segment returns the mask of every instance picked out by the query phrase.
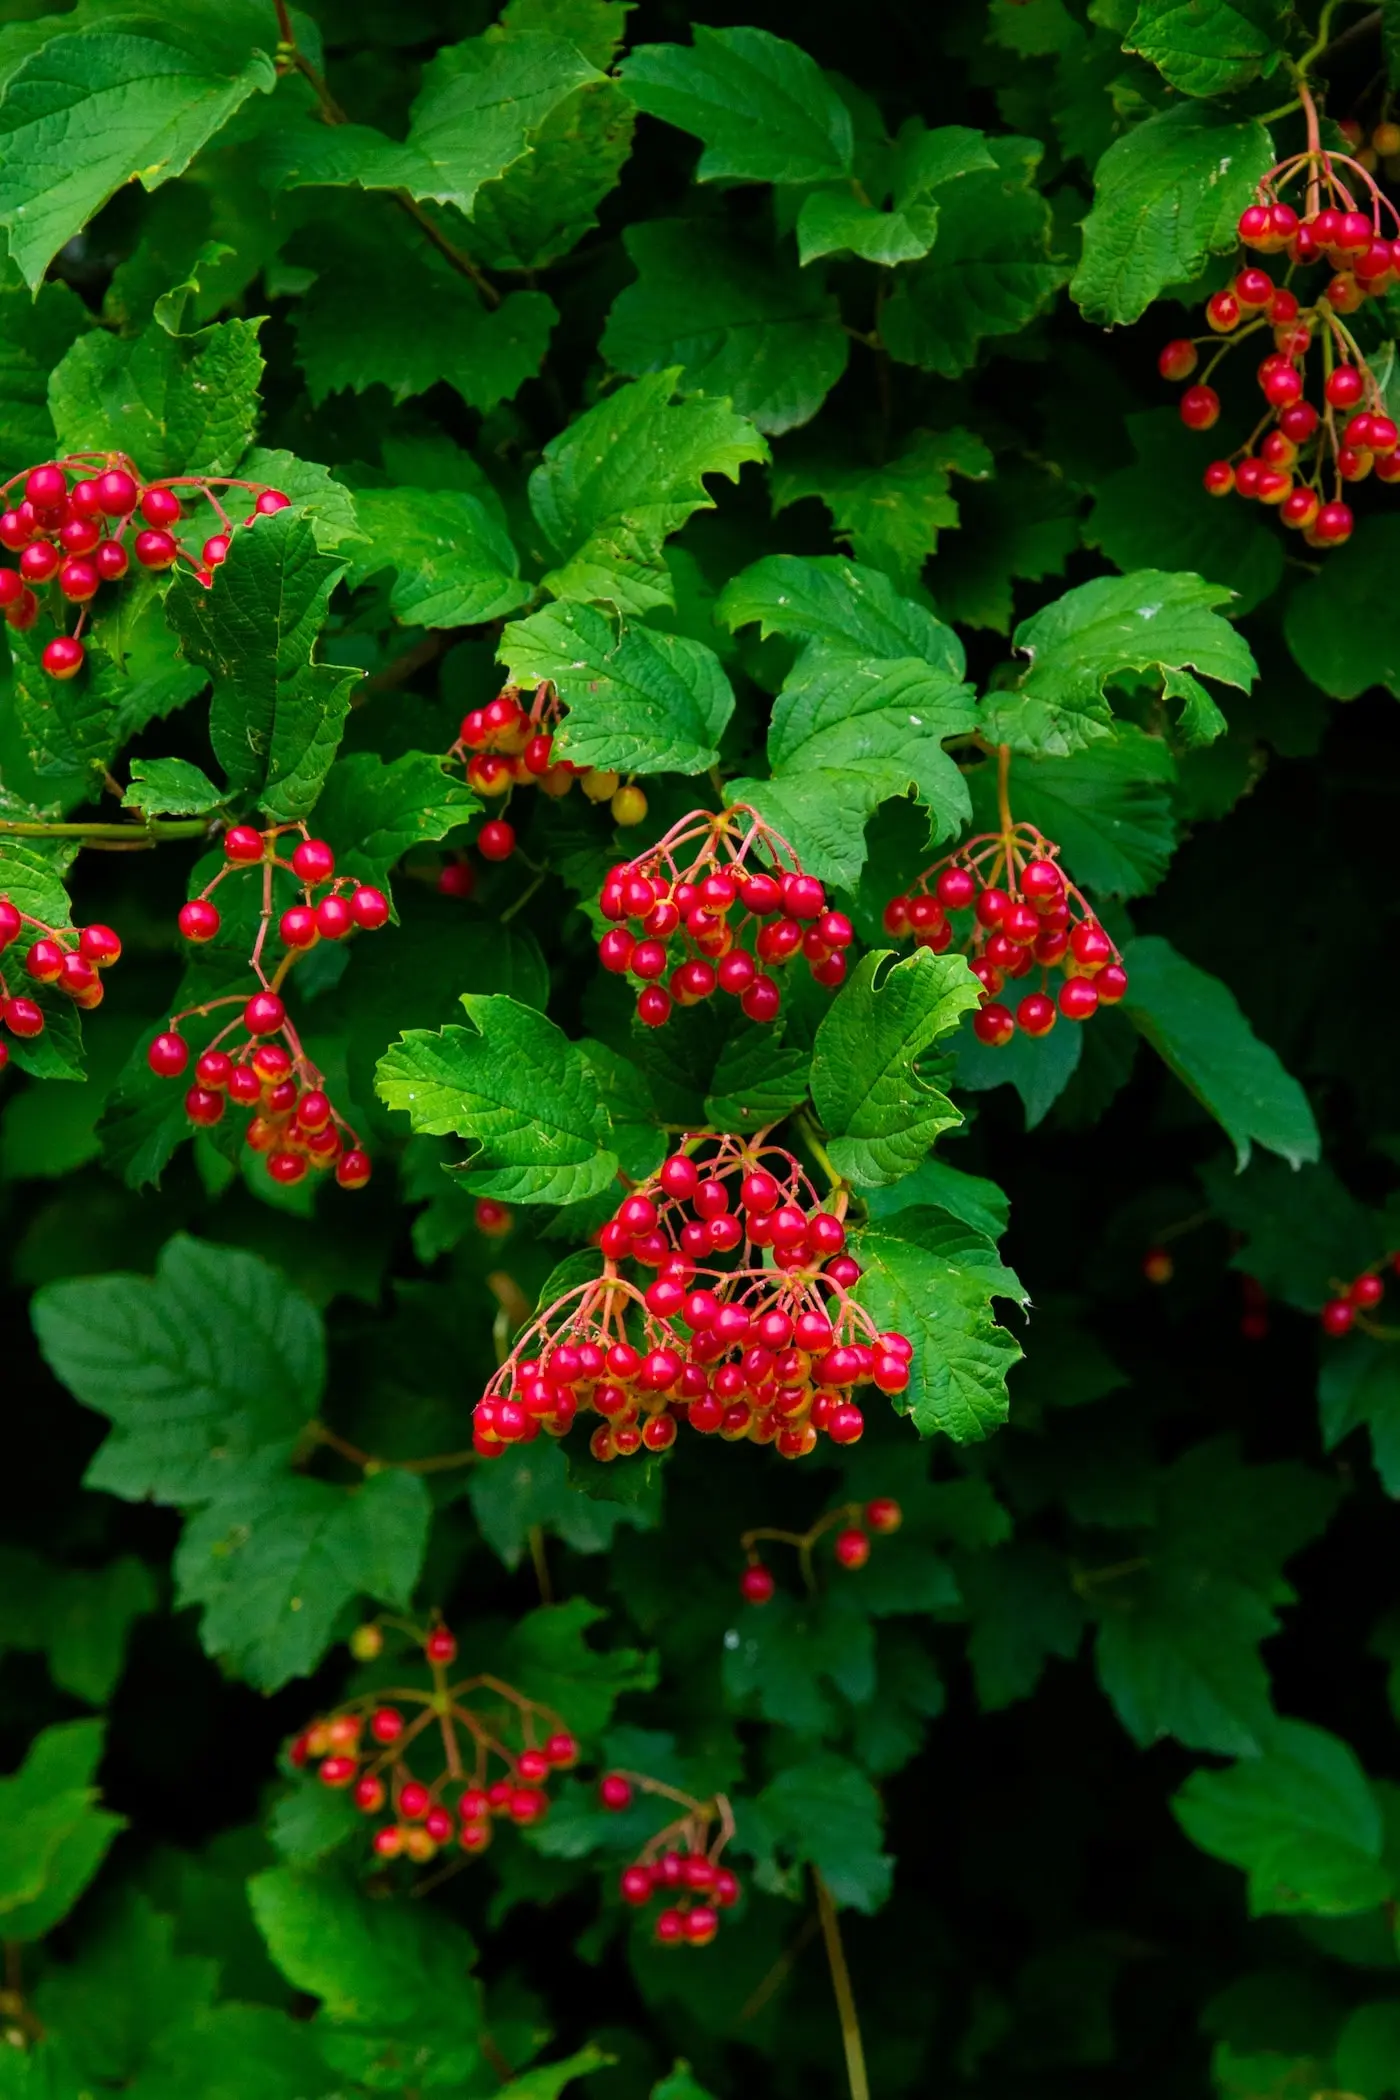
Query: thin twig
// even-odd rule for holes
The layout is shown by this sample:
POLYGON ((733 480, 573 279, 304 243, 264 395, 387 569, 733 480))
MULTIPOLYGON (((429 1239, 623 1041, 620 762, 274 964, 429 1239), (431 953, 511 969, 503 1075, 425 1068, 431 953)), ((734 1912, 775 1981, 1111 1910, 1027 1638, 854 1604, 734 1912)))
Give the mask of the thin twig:
POLYGON ((846 2063, 850 2100, 870 2100, 870 2091, 866 2070, 858 2016, 845 1957, 836 1910, 821 1873, 814 1865, 812 1871, 820 1919, 840 2022, 846 2063))

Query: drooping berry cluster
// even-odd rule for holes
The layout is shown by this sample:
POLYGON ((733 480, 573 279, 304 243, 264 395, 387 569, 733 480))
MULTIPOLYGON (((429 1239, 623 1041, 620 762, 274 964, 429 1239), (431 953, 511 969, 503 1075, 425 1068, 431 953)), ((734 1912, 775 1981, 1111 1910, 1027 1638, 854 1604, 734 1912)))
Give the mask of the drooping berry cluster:
POLYGON ((370 1179, 371 1165, 353 1130, 331 1103, 320 1071, 304 1051, 280 992, 296 960, 323 939, 340 942, 357 930, 376 931, 389 919, 389 901, 379 888, 336 874, 333 850, 299 823, 266 829, 234 824, 224 834, 225 864, 200 893, 180 908, 179 928, 186 941, 201 947, 218 938, 224 921, 212 896, 231 875, 261 869, 262 897, 249 965, 259 989, 210 999, 175 1014, 147 1051, 150 1069, 162 1078, 183 1076, 192 1052, 179 1024, 228 1005, 241 1010, 200 1052, 185 1100, 186 1114, 198 1129, 221 1123, 229 1103, 250 1110, 244 1142, 265 1158, 269 1176, 284 1187, 296 1184, 312 1169, 333 1169, 342 1188, 360 1188, 370 1179), (270 977, 262 959, 274 916, 283 952, 270 977), (278 876, 292 878, 301 899, 278 910, 278 876), (277 841, 290 832, 298 837, 289 860, 279 854, 277 841))
POLYGON ((1340 545, 1350 537, 1355 521, 1343 489, 1372 475, 1382 482, 1400 481, 1400 429, 1387 411, 1380 387, 1345 320, 1400 282, 1400 241, 1382 233, 1383 210, 1394 234, 1400 234, 1400 215, 1359 161, 1320 149, 1313 105, 1304 92, 1310 131, 1309 149, 1272 169, 1239 221, 1240 240, 1257 255, 1278 255, 1286 261, 1286 283, 1250 259, 1205 304, 1210 335, 1172 340, 1160 352, 1159 369, 1169 381, 1194 378, 1201 348, 1224 338, 1180 400, 1180 417, 1190 430, 1208 431, 1220 417, 1220 397, 1209 381, 1230 348, 1266 334, 1272 346, 1256 368, 1265 411, 1242 445, 1206 466, 1203 485, 1212 496, 1239 495, 1277 508, 1282 521, 1317 549, 1340 545), (1331 274, 1303 303, 1292 282, 1295 273, 1320 267, 1331 274), (1296 181, 1304 185, 1302 214, 1281 193, 1296 181), (1307 399, 1310 377, 1315 378, 1315 399, 1307 399))
POLYGON ((784 1543, 797 1550, 804 1581, 810 1592, 817 1588, 812 1559, 813 1546, 825 1535, 834 1529, 833 1555, 838 1566, 851 1572, 864 1567, 870 1556, 871 1534, 888 1535, 900 1529, 903 1514, 897 1500, 881 1497, 864 1504, 847 1503, 821 1517, 805 1534, 762 1526, 746 1532, 739 1541, 748 1558, 740 1580, 740 1594, 749 1605, 764 1605, 771 1601, 776 1591, 775 1577, 758 1552, 760 1542, 784 1543))
MULTIPOLYGON (((1380 1271, 1386 1264, 1377 1262, 1344 1286, 1334 1285, 1334 1293, 1322 1306, 1319 1317, 1324 1332, 1334 1338, 1346 1335, 1358 1324, 1366 1331, 1374 1331, 1366 1316, 1374 1312, 1384 1298, 1385 1286, 1380 1271)), ((1396 1272, 1400 1274, 1400 1252, 1388 1258, 1396 1272)))
POLYGON ((833 988, 843 983, 853 929, 847 916, 829 908, 822 882, 802 871, 794 850, 747 805, 737 804, 718 814, 696 810, 680 820, 646 856, 610 869, 601 891, 600 910, 612 924, 598 945, 603 968, 641 982, 636 1014, 648 1027, 665 1024, 675 1005, 692 1006, 720 991, 738 999, 744 1013, 758 1023, 775 1020, 781 1005, 781 987, 769 971, 802 952, 817 983, 833 988))
POLYGON ((11 628, 22 633, 35 625, 41 610, 39 592, 47 588, 50 610, 60 625, 76 610, 73 632, 61 632, 43 649, 44 670, 57 679, 71 679, 82 667, 86 653, 81 639, 90 606, 102 584, 126 577, 133 557, 140 568, 159 573, 183 562, 207 589, 216 569, 227 557, 235 524, 216 491, 240 490, 254 500, 243 525, 288 506, 288 496, 264 485, 225 477, 175 476, 144 483, 133 461, 122 453, 78 453, 19 472, 0 486, 0 545, 19 556, 17 568, 0 566, 0 609, 11 628), (187 503, 203 498, 214 515, 194 528, 199 553, 180 534, 187 503), (23 483, 21 500, 10 500, 23 483), (216 528, 201 538, 208 523, 216 528))
MULTIPOLYGON (((56 929, 20 910, 8 896, 0 896, 0 958, 11 948, 27 927, 34 936, 24 953, 24 971, 33 984, 54 986, 83 1011, 99 1006, 105 993, 101 971, 119 959, 123 948, 117 933, 107 925, 95 924, 79 929, 56 929)), ((45 1025, 44 1008, 25 993, 12 993, 3 968, 0 964, 0 1021, 17 1038, 28 1040, 42 1035, 45 1025)), ((8 1061, 9 1047, 0 1038, 0 1071, 8 1061)))
POLYGON ((1008 1043, 1018 1028, 1033 1039, 1048 1035, 1059 1016, 1078 1023, 1123 998, 1129 982, 1119 952, 1076 887, 1066 879, 1058 863, 1059 849, 1031 824, 1009 822, 1001 832, 977 836, 921 874, 908 891, 892 898, 882 918, 889 933, 941 954, 956 942, 982 986, 982 1004, 971 1023, 979 1041, 994 1048, 1008 1043), (999 999, 1009 982, 1023 981, 1039 970, 1039 985, 1021 996, 1014 1012, 999 999), (1051 996, 1052 972, 1061 973, 1057 995, 1051 996))
MULTIPOLYGON (((548 1779, 578 1762, 578 1744, 556 1713, 490 1674, 452 1678, 458 1643, 446 1627, 438 1625, 425 1632, 410 1629, 431 1671, 430 1685, 407 1684, 361 1695, 312 1723, 289 1746, 290 1761, 299 1768, 319 1760, 319 1780, 328 1787, 349 1790, 356 1807, 367 1816, 380 1817, 371 1842, 376 1857, 426 1863, 451 1844, 469 1857, 487 1850, 499 1821, 523 1827, 538 1823, 549 1810, 548 1779)), ((383 1640, 378 1626, 359 1628, 351 1649, 364 1661, 381 1652, 383 1640)))
POLYGON ((760 1135, 750 1141, 732 1137, 702 1143, 687 1139, 651 1180, 626 1197, 600 1235, 604 1275, 565 1294, 526 1330, 473 1411, 473 1442, 482 1457, 498 1457, 508 1445, 567 1433, 580 1411, 600 1415, 589 1448, 600 1461, 670 1448, 682 1423, 700 1433, 773 1445, 792 1459, 812 1453, 823 1433, 840 1445, 858 1440, 865 1421, 852 1393, 866 1383, 892 1395, 908 1388, 913 1347, 903 1335, 881 1332, 849 1294, 861 1271, 845 1248, 845 1228, 838 1208, 825 1209, 796 1158, 760 1135), (622 1275, 628 1263, 655 1275, 645 1286, 622 1275))
MULTIPOLYGON (((527 709, 518 688, 508 685, 484 707, 470 710, 462 720, 459 737, 447 757, 464 765, 467 784, 484 799, 509 798, 516 787, 537 786, 555 800, 567 794, 577 778, 586 797, 596 803, 609 802, 614 822, 625 828, 641 823, 647 814, 647 796, 634 782, 623 783, 619 773, 581 766, 553 756, 553 739, 563 710, 554 687, 547 681, 538 685, 527 709)), ((514 827, 503 817, 485 823, 476 841, 486 860, 500 862, 512 856, 517 842, 514 827)), ((448 883, 439 885, 449 894, 470 894, 448 883)))
POLYGON ((658 1900, 663 1904, 654 1921, 654 1936, 661 1945, 701 1947, 714 1941, 723 1912, 735 1906, 743 1892, 737 1874, 722 1864, 722 1854, 736 1829, 729 1802, 722 1793, 705 1802, 642 1774, 613 1770, 600 1781, 599 1798, 603 1807, 618 1813, 630 1807, 635 1790, 667 1800, 683 1812, 645 1842, 638 1857, 620 1872, 619 1893, 626 1904, 639 1910, 658 1900))

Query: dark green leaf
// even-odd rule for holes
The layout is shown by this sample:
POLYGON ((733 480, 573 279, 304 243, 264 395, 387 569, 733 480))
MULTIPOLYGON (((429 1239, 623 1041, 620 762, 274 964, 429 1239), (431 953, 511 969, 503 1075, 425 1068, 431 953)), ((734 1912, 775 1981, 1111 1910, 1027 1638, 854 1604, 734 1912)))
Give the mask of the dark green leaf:
POLYGON ((633 52, 621 70, 628 90, 641 109, 701 138, 705 147, 696 173, 700 182, 722 178, 797 183, 817 181, 848 173, 853 159, 852 119, 842 99, 807 51, 760 28, 711 29, 696 24, 692 49, 672 44, 644 46, 633 52))

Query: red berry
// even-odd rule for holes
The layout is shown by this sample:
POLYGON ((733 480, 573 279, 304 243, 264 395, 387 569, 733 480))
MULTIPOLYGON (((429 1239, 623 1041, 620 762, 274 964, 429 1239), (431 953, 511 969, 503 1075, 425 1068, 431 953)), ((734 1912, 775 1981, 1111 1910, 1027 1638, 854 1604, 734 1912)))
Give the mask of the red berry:
POLYGON ((775 1591, 775 1580, 770 1570, 757 1562, 746 1567, 741 1575, 740 1592, 745 1601, 754 1605, 762 1605, 770 1601, 775 1591))
POLYGON ((429 1632, 424 1645, 424 1652, 430 1662, 447 1665, 456 1659, 457 1645, 454 1635, 445 1627, 438 1627, 429 1632))
POLYGON ((101 579, 109 581, 119 580, 126 574, 129 566, 129 559, 125 546, 118 541, 106 540, 97 547, 93 556, 94 564, 101 579))
POLYGON ((866 1505, 865 1520, 870 1529, 882 1535, 888 1535, 899 1529, 902 1522, 902 1511, 898 1502, 891 1498, 877 1498, 866 1505))
POLYGON ((1086 1021, 1096 1010, 1099 1003, 1099 994, 1094 981, 1084 978, 1069 978, 1062 984, 1058 996, 1058 1009, 1067 1020, 1086 1021))
POLYGON ((203 564, 208 568, 214 568, 222 564, 227 558, 232 543, 229 535, 220 533, 212 536, 203 543, 201 557, 203 564))
POLYGON ((1271 231, 1271 212, 1268 206, 1256 204, 1247 207, 1242 214, 1238 224, 1239 237, 1244 244, 1253 247, 1260 247, 1269 239, 1271 231))
POLYGON ((303 839, 295 848, 291 857, 293 870, 302 881, 308 884, 317 884, 330 879, 335 872, 335 858, 331 847, 324 841, 317 839, 303 839))
POLYGON ((545 1754, 551 1766, 558 1768, 566 1768, 576 1763, 579 1755, 579 1746, 574 1736, 565 1730, 550 1734, 545 1743, 545 1754))
POLYGON ((315 907, 315 921, 318 932, 324 937, 333 941, 345 938, 353 930, 354 922, 350 905, 342 896, 331 894, 323 898, 315 907))
POLYGON ((279 995, 268 990, 262 990, 252 996, 246 1003, 243 1013, 244 1025, 252 1036, 273 1035, 281 1029, 286 1019, 286 1009, 279 995))
POLYGON ((159 529, 140 531, 135 537, 134 550, 137 561, 141 566, 153 571, 163 570, 174 564, 179 554, 178 544, 169 532, 159 529))
POLYGON ((1206 305, 1206 315, 1209 326, 1217 332, 1223 333, 1232 331, 1237 327, 1241 318, 1241 308, 1239 300, 1232 291, 1222 289, 1211 296, 1206 305))
POLYGON ((160 486, 146 488, 141 498, 140 505, 141 515, 147 524, 154 527, 164 527, 178 522, 182 515, 181 501, 172 489, 160 486))
POLYGON ((1181 419, 1187 428, 1197 431, 1211 429, 1220 416, 1220 398, 1213 388, 1198 384, 1187 389, 1181 398, 1179 409, 1181 419))
POLYGON ((14 1034, 22 1039, 30 1039, 42 1034, 45 1025, 43 1011, 33 1000, 23 996, 11 997, 3 1006, 4 1025, 14 1034))
POLYGON ((503 862, 514 853, 516 846, 516 836, 513 828, 505 819, 490 820, 483 825, 477 841, 479 851, 486 860, 493 862, 503 862))
POLYGON ((1165 345, 1159 355, 1159 370, 1163 378, 1175 382, 1187 378, 1196 368, 1198 357, 1195 345, 1187 339, 1174 339, 1165 345))
POLYGON ((62 558, 58 549, 46 540, 38 540, 25 547, 20 558, 20 572, 25 581, 31 584, 41 584, 48 581, 58 570, 62 558))
POLYGON ((159 1077, 178 1077, 187 1067, 189 1056, 189 1046, 186 1040, 174 1030, 157 1035, 149 1047, 147 1057, 150 1069, 159 1077))
POLYGON ((225 1096, 220 1092, 197 1084, 187 1090, 184 1103, 186 1115, 190 1121, 201 1127, 212 1127, 222 1119, 225 1109, 225 1096))
POLYGON ((26 477, 25 494, 28 501, 37 509, 53 509, 65 503, 68 495, 67 477, 62 468, 52 463, 32 468, 26 477))
POLYGON ((936 900, 946 910, 964 909, 973 902, 977 888, 976 881, 969 871, 961 867, 953 866, 943 870, 939 875, 936 886, 936 900))
POLYGON ((850 1571, 863 1567, 868 1560, 870 1551, 870 1541, 866 1531, 852 1526, 837 1533, 833 1547, 835 1558, 840 1565, 850 1571))
POLYGON ((759 974, 741 995, 740 1004, 743 1012, 754 1022, 767 1023, 775 1019, 781 1005, 781 991, 775 980, 765 974, 759 974))
POLYGON ((1352 407, 1363 398, 1365 388, 1361 370, 1349 364, 1339 364, 1330 374, 1325 383, 1324 392, 1329 403, 1334 407, 1347 408, 1352 407))
POLYGON ((996 1003, 989 1003, 973 1016, 972 1028, 979 1041, 989 1047, 1002 1047, 1010 1040, 1015 1031, 1015 1019, 1005 1007, 996 1003))
POLYGON ((281 915, 278 928, 280 938, 286 946, 298 949, 304 949, 314 945, 319 936, 316 911, 308 905, 291 906, 281 915))
POLYGON ((356 1146, 345 1152, 337 1164, 336 1179, 339 1186, 348 1189, 357 1189, 367 1184, 371 1177, 372 1165, 368 1155, 356 1146))
POLYGON ((258 496, 255 508, 257 514, 264 515, 274 514, 290 505, 290 499, 285 493, 269 488, 263 490, 258 496))
POLYGON ((1380 1303, 1384 1295, 1384 1284, 1380 1276, 1367 1273, 1354 1280, 1347 1294, 1348 1299, 1355 1309, 1370 1310, 1380 1303))
POLYGON ((388 922, 390 908, 388 899, 380 889, 370 885, 358 885, 351 894, 350 903, 351 914, 355 924, 363 930, 376 930, 388 922))
POLYGON ((1100 1006, 1117 1004, 1126 994, 1129 982, 1127 972, 1118 963, 1110 963, 1095 975, 1093 982, 1098 995, 1100 1006))
POLYGON ((233 825, 226 830, 223 842, 226 859, 237 864, 251 864, 262 860, 264 852, 264 840, 261 832, 249 825, 233 825))
POLYGON ((184 938, 194 943, 203 943, 215 938, 220 929, 221 919, 217 907, 208 899, 192 899, 182 907, 178 916, 179 929, 184 938))
POLYGON ((336 1788, 348 1786, 356 1775, 357 1763, 355 1757, 337 1754, 325 1757, 320 1765, 319 1778, 325 1785, 336 1788))
POLYGON ((85 651, 82 642, 73 637, 57 636, 47 644, 42 655, 43 668, 53 678, 65 681, 75 676, 82 667, 85 657, 85 651))
POLYGON ((128 515, 135 509, 138 495, 137 485, 130 474, 120 469, 110 469, 96 479, 95 492, 97 504, 103 514, 113 518, 128 515))
POLYGON ((1347 505, 1339 501, 1323 504, 1312 525, 1312 534, 1319 543, 1330 545, 1340 544, 1350 537, 1354 523, 1353 513, 1347 505))
POLYGON ((1056 1011, 1053 1000, 1044 993, 1034 993, 1026 996, 1019 1002, 1016 1013, 1016 1023, 1026 1035, 1034 1039, 1048 1034, 1055 1025, 1056 1011))
POLYGON ((1355 1308, 1346 1298, 1335 1298, 1326 1302, 1321 1309, 1320 1320, 1325 1333, 1333 1337, 1345 1335, 1351 1328, 1355 1315, 1355 1308))
POLYGON ((617 1773, 607 1773, 600 1779, 598 1790, 601 1805, 610 1811, 618 1812, 627 1808, 632 1801, 632 1790, 630 1782, 622 1775, 617 1773))

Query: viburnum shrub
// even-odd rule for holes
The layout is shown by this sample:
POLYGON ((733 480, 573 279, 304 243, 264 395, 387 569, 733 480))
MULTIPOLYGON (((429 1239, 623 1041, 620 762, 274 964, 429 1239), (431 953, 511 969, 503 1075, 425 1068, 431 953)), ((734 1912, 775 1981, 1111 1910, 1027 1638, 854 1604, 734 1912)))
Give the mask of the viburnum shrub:
POLYGON ((1400 1593, 1392 1544, 1400 1489, 1400 1135, 1389 1012, 1400 633, 1400 25, 1359 0, 1028 0, 705 12, 616 0, 23 2, 0 33, 0 1142, 7 1507, 0 1553, 0 2100, 1062 2100, 1400 2100, 1400 1593))

